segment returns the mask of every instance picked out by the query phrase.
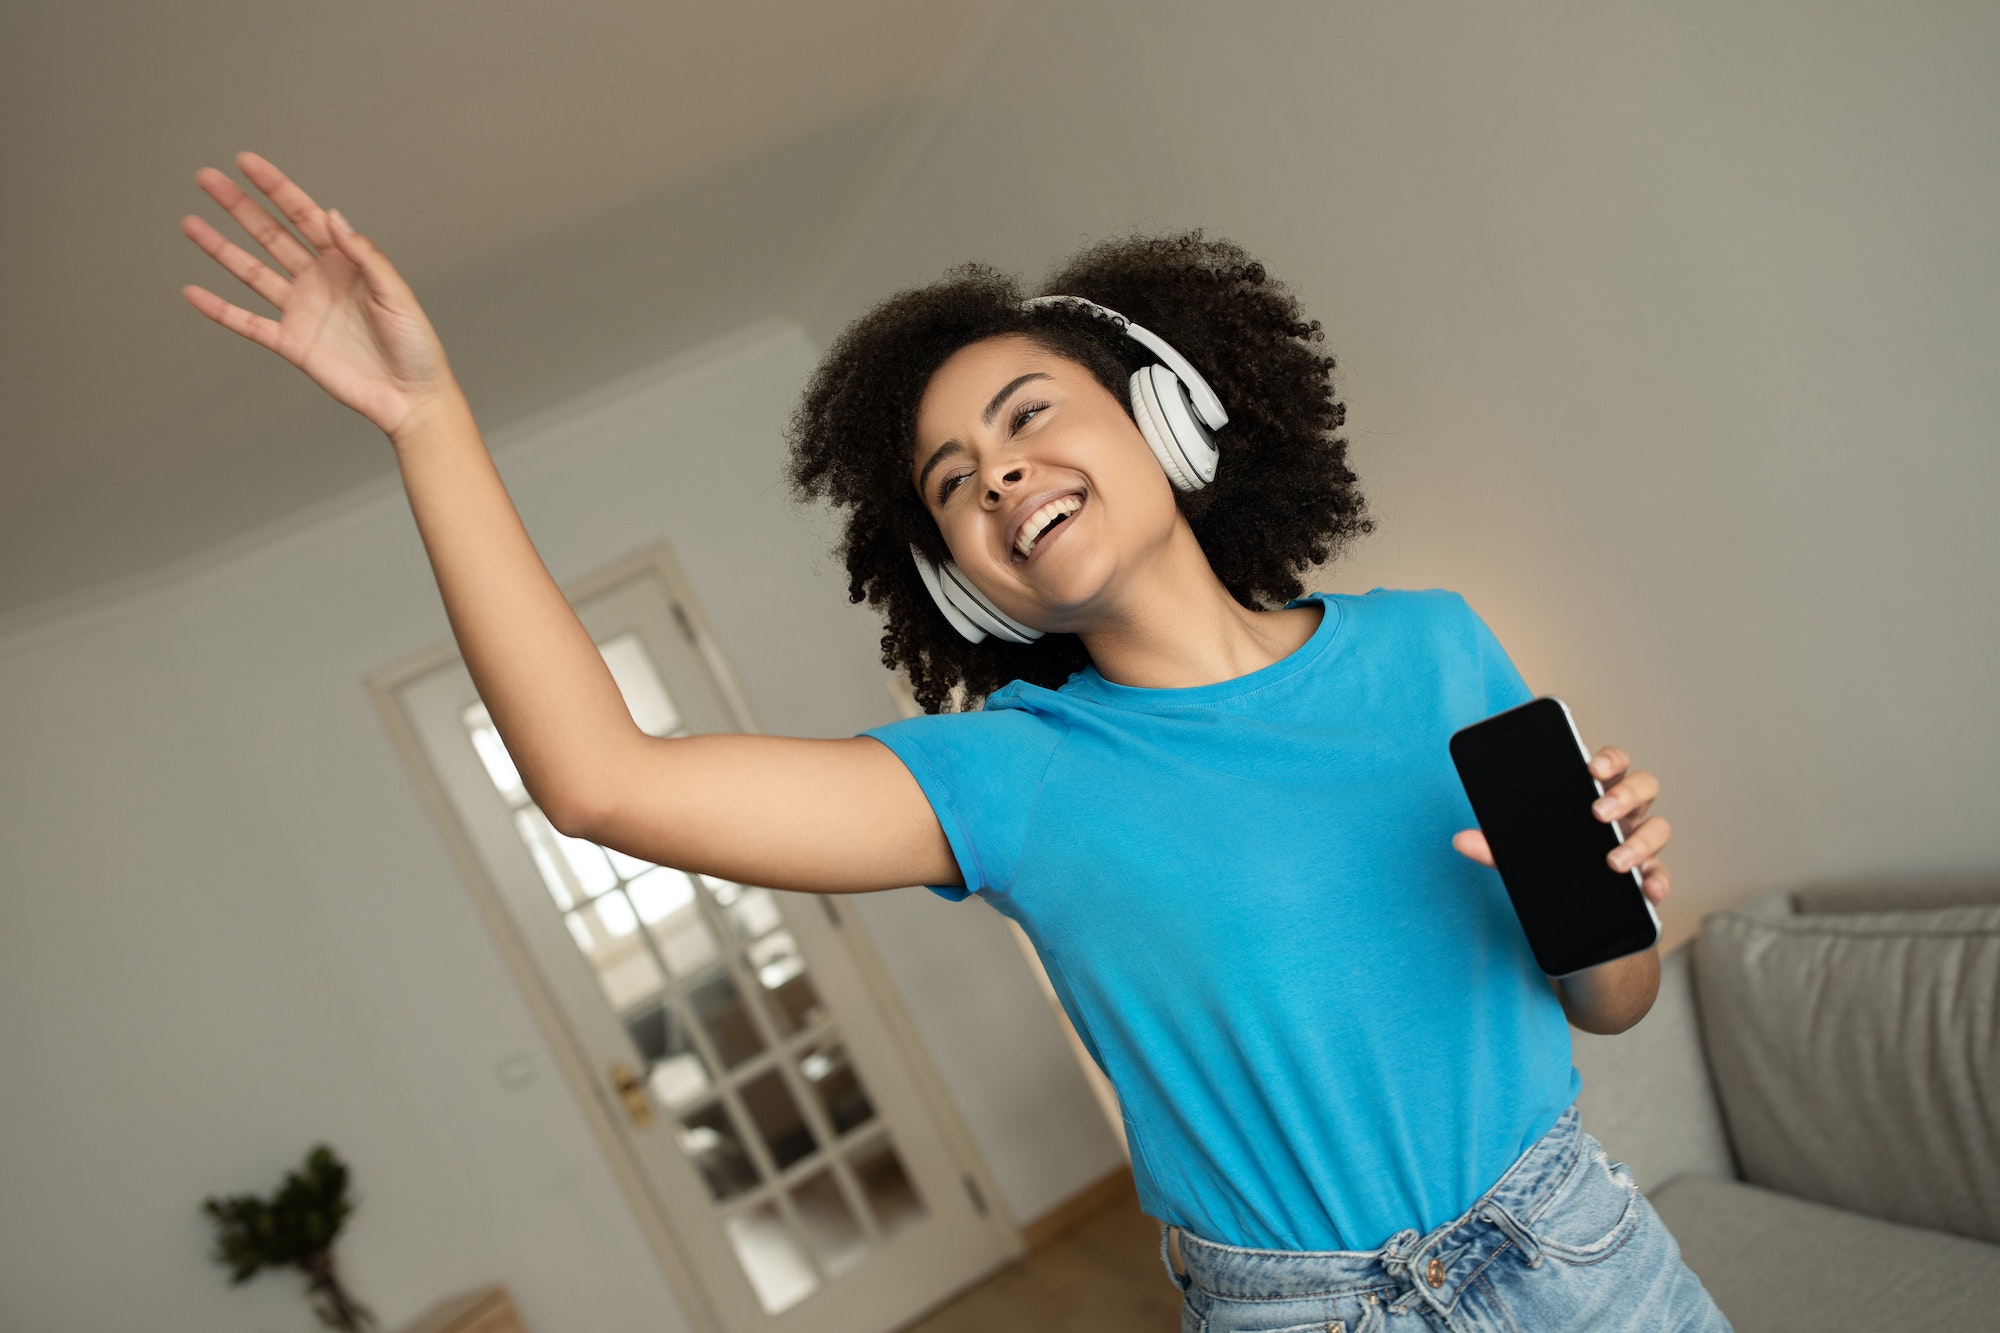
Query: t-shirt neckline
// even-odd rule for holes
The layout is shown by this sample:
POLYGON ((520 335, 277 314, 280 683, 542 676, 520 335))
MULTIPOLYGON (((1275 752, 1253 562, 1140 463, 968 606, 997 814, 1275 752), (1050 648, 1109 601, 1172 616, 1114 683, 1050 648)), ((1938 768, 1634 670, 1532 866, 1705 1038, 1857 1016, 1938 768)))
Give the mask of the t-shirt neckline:
POLYGON ((1316 601, 1323 607, 1321 620, 1307 640, 1289 654, 1264 667, 1230 679, 1191 687, 1142 687, 1110 682, 1091 664, 1072 676, 1060 693, 1144 708, 1206 704, 1234 698, 1272 685, 1306 668, 1324 651, 1337 632, 1341 615, 1341 604, 1325 592, 1311 592, 1287 602, 1285 610, 1316 601))

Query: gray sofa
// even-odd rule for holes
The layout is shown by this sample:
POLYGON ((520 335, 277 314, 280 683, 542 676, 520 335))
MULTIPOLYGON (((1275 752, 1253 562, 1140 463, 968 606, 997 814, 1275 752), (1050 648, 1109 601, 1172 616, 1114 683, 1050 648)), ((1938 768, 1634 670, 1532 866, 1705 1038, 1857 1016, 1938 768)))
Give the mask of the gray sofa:
POLYGON ((2000 1330, 2000 880, 1836 885, 1767 894, 1736 910, 1707 917, 1696 940, 1665 957, 1660 995, 1647 1019, 1615 1038, 1574 1034, 1583 1123, 1634 1176, 1676 1237, 1685 1258, 1741 1333, 1876 1327, 2000 1330))

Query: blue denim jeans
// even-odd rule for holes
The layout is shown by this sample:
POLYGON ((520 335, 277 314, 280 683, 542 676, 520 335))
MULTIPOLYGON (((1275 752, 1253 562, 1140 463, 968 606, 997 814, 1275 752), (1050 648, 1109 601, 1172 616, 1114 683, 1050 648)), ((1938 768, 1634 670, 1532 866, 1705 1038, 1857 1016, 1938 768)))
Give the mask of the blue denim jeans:
POLYGON ((1731 1327, 1681 1257, 1676 1242, 1620 1163, 1611 1162, 1597 1140, 1583 1131, 1573 1105, 1465 1214, 1425 1235, 1406 1228, 1375 1251, 1292 1252, 1249 1249, 1203 1240, 1177 1227, 1163 1227, 1162 1257, 1183 1294, 1182 1333, 1555 1333, 1564 1330, 1679 1330, 1726 1333, 1731 1327))

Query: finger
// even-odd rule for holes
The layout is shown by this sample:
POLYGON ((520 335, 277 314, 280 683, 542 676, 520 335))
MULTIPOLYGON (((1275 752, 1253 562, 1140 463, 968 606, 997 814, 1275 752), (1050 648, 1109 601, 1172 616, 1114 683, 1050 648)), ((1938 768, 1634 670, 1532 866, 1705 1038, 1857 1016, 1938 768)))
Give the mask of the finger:
POLYGON ((1495 864, 1489 845, 1482 831, 1477 829, 1468 829, 1455 834, 1452 840, 1453 847, 1462 854, 1483 865, 1491 867, 1495 864))
POLYGON ((1628 774, 1610 788, 1592 804, 1592 812, 1602 821, 1607 821, 1628 816, 1628 822, 1634 824, 1641 822, 1660 789, 1658 778, 1649 771, 1641 770, 1628 774))
POLYGON ((379 247, 355 230, 350 222, 336 209, 328 212, 329 232, 334 246, 358 268, 372 291, 381 296, 406 298, 414 305, 414 296, 379 247))
POLYGON ((1590 773, 1602 782, 1615 782, 1621 777, 1629 766, 1629 755, 1619 747, 1604 747, 1590 760, 1588 765, 1590 773))
POLYGON ((1623 843, 1608 854, 1608 861, 1616 870, 1625 871, 1657 856, 1671 836, 1671 826, 1664 818, 1654 817, 1639 825, 1623 843))
POLYGON ((1642 868, 1642 891, 1649 900, 1657 904, 1667 896, 1671 887, 1671 877, 1664 862, 1654 858, 1642 868))
POLYGON ((253 199, 225 174, 214 168, 204 168, 196 174, 197 184, 213 199, 264 249, 289 276, 310 265, 316 256, 259 203, 253 199))
POLYGON ((332 243, 332 236, 324 211, 303 189, 267 160, 254 153, 242 152, 237 155, 237 165, 252 182, 270 198, 308 241, 322 250, 332 243))
POLYGON ((252 313, 228 302, 199 286, 190 285, 182 288, 184 297, 200 312, 223 327, 265 347, 276 351, 280 327, 276 321, 252 313))
POLYGON ((273 306, 282 310, 290 291, 289 281, 230 241, 204 220, 193 214, 182 219, 182 231, 201 249, 273 306))

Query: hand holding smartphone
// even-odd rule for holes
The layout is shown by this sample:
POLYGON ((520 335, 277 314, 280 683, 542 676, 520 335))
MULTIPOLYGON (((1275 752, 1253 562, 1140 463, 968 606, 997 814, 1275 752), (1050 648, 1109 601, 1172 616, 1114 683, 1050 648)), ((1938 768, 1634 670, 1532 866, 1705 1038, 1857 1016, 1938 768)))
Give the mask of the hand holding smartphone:
POLYGON ((1534 700, 1457 731, 1449 742, 1453 760, 1539 967, 1558 979, 1654 946, 1659 938, 1659 918, 1642 890, 1640 872, 1612 870, 1605 858, 1623 840, 1615 827, 1596 818, 1591 807, 1604 790, 1588 770, 1589 753, 1564 702, 1551 696, 1534 700))

